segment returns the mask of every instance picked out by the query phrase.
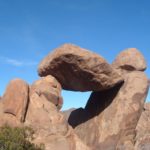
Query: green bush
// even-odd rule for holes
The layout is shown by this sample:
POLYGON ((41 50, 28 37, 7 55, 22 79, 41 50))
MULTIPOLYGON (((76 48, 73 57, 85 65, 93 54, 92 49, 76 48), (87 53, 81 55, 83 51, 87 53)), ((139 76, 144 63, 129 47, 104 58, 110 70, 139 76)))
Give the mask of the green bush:
POLYGON ((6 126, 1 127, 0 130, 0 150, 44 150, 44 149, 43 145, 38 146, 30 142, 31 141, 33 140, 33 135, 34 133, 32 129, 28 127, 21 127, 23 128, 16 127, 12 128, 12 127, 6 125, 6 126))

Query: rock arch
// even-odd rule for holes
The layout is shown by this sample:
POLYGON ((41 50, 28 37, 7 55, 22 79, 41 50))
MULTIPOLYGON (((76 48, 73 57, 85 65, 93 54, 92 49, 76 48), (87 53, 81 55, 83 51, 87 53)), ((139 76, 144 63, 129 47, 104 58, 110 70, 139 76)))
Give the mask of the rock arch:
POLYGON ((133 48, 128 49, 121 52, 116 58, 114 62, 110 65, 100 56, 84 49, 73 45, 66 44, 50 53, 41 63, 38 70, 40 76, 51 74, 56 77, 61 84, 64 89, 70 90, 74 90, 85 91, 90 90, 94 91, 91 95, 84 109, 80 108, 72 111, 69 117, 68 121, 70 125, 74 128, 75 132, 86 145, 95 149, 133 149, 134 145, 135 129, 141 114, 144 103, 148 90, 148 80, 143 72, 146 68, 146 63, 143 56, 137 49, 133 48))
POLYGON ((136 133, 136 128, 143 109, 149 86, 148 80, 144 72, 146 68, 146 63, 143 56, 137 49, 133 48, 125 50, 118 55, 112 65, 108 64, 106 60, 100 56, 94 53, 74 45, 66 44, 55 50, 46 57, 39 65, 38 72, 41 77, 40 79, 36 81, 30 86, 22 80, 15 80, 8 85, 8 89, 12 89, 6 91, 0 102, 0 114, 1 120, 0 125, 8 122, 18 126, 27 125, 32 126, 36 131, 36 138, 34 142, 37 143, 44 142, 47 150, 51 149, 56 150, 62 149, 67 150, 104 150, 102 149, 113 150, 118 149, 132 150, 137 148, 139 144, 138 142, 134 148, 136 133), (68 90, 81 91, 93 91, 85 107, 85 108, 72 111, 67 122, 63 114, 59 110, 63 104, 63 100, 61 94, 61 88, 68 90), (16 94, 20 98, 18 104, 17 102, 16 94), (14 87, 19 87, 16 91, 14 87), (14 100, 17 104, 13 103, 14 100))

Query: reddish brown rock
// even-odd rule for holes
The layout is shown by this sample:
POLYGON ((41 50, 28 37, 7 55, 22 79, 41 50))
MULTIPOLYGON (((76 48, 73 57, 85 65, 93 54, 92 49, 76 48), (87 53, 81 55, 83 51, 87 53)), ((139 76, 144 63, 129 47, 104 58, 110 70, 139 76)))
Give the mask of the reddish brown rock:
POLYGON ((30 89, 30 95, 32 96, 33 93, 37 93, 39 96, 43 96, 49 101, 56 105, 58 109, 62 109, 61 108, 63 104, 63 100, 61 94, 61 85, 59 83, 53 76, 49 75, 45 77, 43 77, 33 83, 30 89))
POLYGON ((3 99, 3 109, 4 113, 7 113, 15 116, 19 121, 23 122, 25 118, 26 111, 28 103, 29 93, 29 88, 28 84, 24 81, 20 79, 13 79, 15 80, 10 81, 9 85, 8 85, 6 90, 2 99, 3 99))
POLYGON ((134 71, 134 72, 124 75, 125 81, 124 85, 119 85, 111 89, 99 92, 94 92, 91 96, 85 108, 85 109, 74 111, 71 114, 69 118, 69 123, 73 126, 76 133, 85 144, 92 148, 96 149, 100 149, 116 150, 114 149, 123 150, 121 149, 128 150, 133 149, 136 132, 135 131, 137 123, 140 117, 148 89, 148 82, 147 78, 143 72, 134 71))
POLYGON ((135 150, 149 150, 150 146, 150 103, 146 103, 143 110, 142 114, 136 128, 136 139, 135 150))
POLYGON ((38 70, 38 72, 40 76, 53 75, 61 84, 63 88, 64 89, 68 90, 81 91, 98 91, 108 89, 119 83, 123 80, 113 68, 107 63, 105 59, 98 55, 94 53, 74 45, 68 44, 66 44, 56 49, 46 57, 43 60, 40 64, 38 70))
POLYGON ((124 70, 129 71, 137 70, 138 71, 144 71, 146 68, 146 63, 144 58, 142 54, 135 48, 131 48, 127 49, 123 51, 117 56, 115 60, 112 64, 113 67, 115 68, 124 70))

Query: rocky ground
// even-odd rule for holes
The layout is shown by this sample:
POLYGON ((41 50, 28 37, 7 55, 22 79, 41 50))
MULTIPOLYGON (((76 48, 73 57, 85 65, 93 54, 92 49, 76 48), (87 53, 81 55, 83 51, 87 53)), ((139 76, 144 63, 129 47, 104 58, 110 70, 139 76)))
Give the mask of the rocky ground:
POLYGON ((33 142, 37 144, 41 143, 45 144, 46 150, 150 150, 150 104, 146 103, 145 102, 149 87, 149 83, 144 71, 146 68, 146 63, 144 57, 137 49, 133 48, 127 49, 121 52, 116 58, 112 64, 110 64, 103 58, 97 54, 74 45, 66 44, 55 50, 43 59, 38 68, 38 74, 42 77, 31 85, 20 79, 13 79, 8 85, 4 94, 0 99, 0 126, 7 124, 11 126, 31 126, 35 131, 35 138, 33 142), (71 109, 67 111, 63 112, 60 111, 63 104, 63 100, 61 93, 62 88, 67 90, 78 91, 93 91, 85 107, 86 108, 71 109))

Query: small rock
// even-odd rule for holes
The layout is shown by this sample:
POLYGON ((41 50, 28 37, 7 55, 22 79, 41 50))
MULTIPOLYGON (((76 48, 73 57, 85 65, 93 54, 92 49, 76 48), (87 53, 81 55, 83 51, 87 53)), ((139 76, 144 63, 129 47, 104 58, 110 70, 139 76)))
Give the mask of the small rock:
POLYGON ((140 71, 144 71, 146 68, 146 62, 142 54, 135 48, 130 48, 128 49, 127 49, 123 51, 117 56, 115 60, 112 64, 113 68, 120 69, 128 71, 133 71, 135 70, 140 71))

